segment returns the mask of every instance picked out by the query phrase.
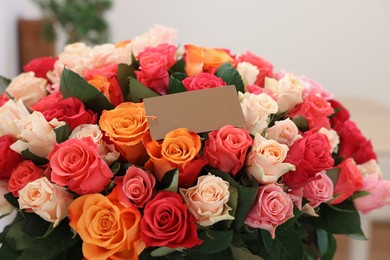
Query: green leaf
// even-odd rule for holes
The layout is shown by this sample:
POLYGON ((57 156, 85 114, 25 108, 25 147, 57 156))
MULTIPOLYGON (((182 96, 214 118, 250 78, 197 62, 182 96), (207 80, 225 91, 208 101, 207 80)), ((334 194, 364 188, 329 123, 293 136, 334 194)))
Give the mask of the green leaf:
POLYGON ((236 247, 231 245, 230 248, 232 252, 233 258, 233 259, 242 260, 240 259, 247 260, 261 260, 264 259, 260 257, 260 256, 252 254, 247 248, 243 247, 236 247))
POLYGON ((322 256, 326 254, 329 249, 329 233, 322 229, 316 229, 317 241, 317 243, 320 255, 322 256))
POLYGON ((303 246, 299 237, 293 226, 281 232, 277 232, 274 240, 271 236, 268 230, 261 230, 261 235, 263 239, 267 252, 270 255, 271 259, 290 260, 303 259, 304 253, 303 246))
POLYGON ((326 171, 327 176, 331 179, 334 186, 335 187, 337 183, 340 170, 341 169, 335 168, 331 169, 326 171))
POLYGON ((19 209, 19 207, 18 198, 12 195, 14 194, 11 192, 4 194, 4 198, 13 206, 18 209, 19 209))
MULTIPOLYGON (((156 188, 159 190, 164 190, 169 188, 174 181, 175 175, 178 174, 178 169, 173 169, 165 173, 163 177, 160 182, 157 183, 156 188)), ((177 192, 176 190, 175 192, 177 192)))
POLYGON ((12 247, 17 250, 25 250, 37 239, 23 232, 22 227, 24 223, 22 220, 12 224, 7 231, 5 238, 7 242, 12 247))
POLYGON ((186 75, 183 73, 174 73, 170 76, 170 80, 168 92, 170 94, 185 92, 186 92, 186 89, 182 83, 182 80, 186 78, 186 75))
POLYGON ((336 240, 332 234, 328 233, 328 248, 326 252, 325 251, 323 256, 322 254, 322 260, 331 260, 333 259, 337 248, 337 244, 336 240))
POLYGON ((172 73, 178 72, 183 73, 185 73, 185 64, 186 66, 184 58, 182 58, 178 60, 175 64, 170 67, 169 72, 172 73))
POLYGON ((308 131, 309 129, 308 123, 307 119, 301 116, 299 116, 292 119, 292 120, 298 128, 300 130, 303 132, 308 131))
POLYGON ((233 236, 233 230, 221 231, 207 230, 207 229, 198 232, 198 236, 202 241, 203 239, 203 243, 198 246, 195 247, 191 250, 204 254, 213 254, 221 251, 229 247, 231 243, 233 236))
POLYGON ((357 199, 358 198, 363 197, 372 193, 368 192, 369 191, 357 191, 355 192, 354 192, 351 198, 353 200, 357 199))
POLYGON ((40 237, 44 236, 47 231, 49 230, 52 225, 53 224, 47 221, 46 221, 36 214, 34 213, 25 213, 26 217, 22 222, 23 222, 22 227, 23 232, 31 236, 36 237, 40 237))
POLYGON ((72 131, 68 125, 66 123, 65 125, 55 128, 54 131, 56 134, 56 139, 57 143, 61 143, 67 140, 70 135, 72 131))
POLYGON ((0 76, 0 94, 2 94, 8 86, 11 81, 11 80, 4 77, 0 76))
POLYGON ((361 228, 360 217, 359 213, 356 210, 353 205, 351 201, 346 201, 345 204, 350 203, 349 208, 353 208, 353 210, 343 208, 343 211, 335 209, 326 204, 321 204, 320 209, 318 213, 320 217, 313 220, 318 226, 328 232, 335 234, 343 234, 354 235, 358 239, 365 239, 364 233, 361 228))
POLYGON ((38 156, 34 154, 28 149, 25 150, 21 152, 21 153, 23 157, 27 160, 30 160, 34 162, 35 164, 40 165, 44 165, 50 162, 45 158, 38 156))
POLYGON ((255 201, 258 191, 258 187, 246 187, 241 185, 237 182, 229 175, 223 171, 211 169, 210 172, 215 175, 218 176, 227 181, 233 186, 237 188, 238 192, 237 208, 236 210, 235 219, 232 224, 234 230, 238 230, 242 227, 247 216, 255 201))
POLYGON ((132 59, 132 63, 131 64, 135 70, 138 70, 140 65, 139 61, 138 61, 134 55, 133 51, 131 54, 132 59))
POLYGON ((137 78, 136 77, 133 67, 126 64, 119 64, 118 67, 117 77, 121 88, 124 100, 126 100, 128 96, 129 90, 129 77, 137 78))
MULTIPOLYGON (((179 175, 179 170, 177 169, 175 169, 168 172, 168 173, 170 176, 172 171, 173 175, 171 179, 169 175, 169 177, 171 180, 171 181, 168 187, 162 190, 169 191, 177 193, 178 189, 179 175)), ((165 175, 164 176, 165 178, 165 175)))
POLYGON ((341 203, 335 205, 329 204, 328 205, 331 209, 342 212, 348 213, 352 213, 352 214, 356 212, 356 210, 352 202, 348 200, 346 200, 341 203))
POLYGON ((110 103, 108 99, 97 89, 86 81, 81 76, 74 72, 65 68, 64 69, 60 78, 60 91, 65 99, 72 96, 77 98, 84 103, 85 106, 90 109, 99 114, 101 114, 103 110, 110 110, 114 108, 114 105, 110 103))
POLYGON ((121 163, 120 163, 116 161, 115 162, 111 164, 110 169, 113 174, 114 175, 118 173, 120 171, 121 167, 121 163))
POLYGON ((142 102, 142 100, 146 98, 160 96, 160 95, 144 85, 133 77, 129 77, 129 93, 127 99, 128 100, 132 102, 137 103, 142 102))
POLYGON ((241 77, 239 73, 231 64, 227 62, 220 66, 216 72, 215 75, 225 81, 227 85, 233 85, 235 86, 237 91, 240 92, 244 93, 245 92, 244 88, 244 84, 241 77))
POLYGON ((1 241, 2 244, 0 248, 0 253, 1 259, 8 260, 17 260, 21 252, 16 250, 11 246, 6 242, 8 241, 1 241))
POLYGON ((151 252, 151 256, 155 257, 159 257, 167 255, 176 251, 175 249, 166 247, 160 247, 156 249, 151 252))

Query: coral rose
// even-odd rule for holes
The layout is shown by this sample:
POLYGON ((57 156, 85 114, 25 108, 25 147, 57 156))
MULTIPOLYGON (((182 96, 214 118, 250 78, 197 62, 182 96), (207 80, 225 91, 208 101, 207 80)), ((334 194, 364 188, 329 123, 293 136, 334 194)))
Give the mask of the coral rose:
POLYGON ((235 218, 229 214, 230 208, 227 203, 228 203, 230 194, 229 189, 229 183, 220 178, 209 173, 207 176, 200 176, 196 186, 186 189, 180 189, 180 193, 186 203, 189 210, 195 217, 199 225, 204 226, 210 226, 217 222, 224 220, 232 220, 235 218))
POLYGON ((21 155, 13 150, 9 147, 14 143, 15 140, 9 135, 3 135, 5 136, 0 136, 0 155, 1 153, 0 162, 0 178, 8 178, 11 176, 11 172, 21 163, 23 159, 21 155))
POLYGON ((74 192, 81 195, 96 192, 101 192, 110 182, 113 175, 109 167, 102 159, 98 153, 98 148, 91 138, 85 138, 81 140, 75 139, 70 139, 60 144, 56 144, 55 147, 48 156, 50 163, 51 171, 51 180, 55 183, 62 186, 67 186, 74 192))
POLYGON ((187 91, 191 91, 203 89, 207 89, 219 87, 224 86, 226 86, 226 83, 220 78, 219 78, 212 74, 208 73, 201 73, 193 77, 189 77, 185 78, 182 82, 187 91))
POLYGON ((242 167, 245 161, 246 154, 248 149, 252 144, 252 139, 249 134, 245 129, 239 128, 229 125, 223 127, 218 130, 215 130, 209 133, 203 151, 203 156, 208 162, 212 167, 222 170, 235 176, 242 167))
POLYGON ((144 215, 141 221, 141 237, 147 247, 164 246, 171 248, 176 248, 180 247, 191 248, 201 243, 197 236, 196 219, 188 210, 179 194, 166 191, 162 191, 152 200, 147 203, 144 211, 144 215))
POLYGON ((8 190, 13 193, 14 196, 17 197, 19 196, 18 191, 25 187, 28 183, 33 181, 42 177, 43 173, 43 169, 34 164, 32 161, 27 160, 23 162, 13 171, 11 176, 8 182, 8 190))
POLYGON ((146 117, 143 103, 135 103, 127 102, 121 104, 114 109, 109 111, 103 111, 99 121, 99 125, 107 137, 112 141, 116 148, 127 161, 134 164, 142 165, 146 162, 148 157, 145 149, 142 143, 142 138, 149 128, 146 117))
POLYGON ((141 216, 139 212, 127 199, 119 187, 115 187, 113 191, 106 197, 100 194, 89 194, 79 197, 69 206, 69 215, 70 225, 80 236, 83 241, 82 251, 85 258, 97 260, 114 259, 118 260, 123 259, 131 259, 135 260, 145 247, 143 242, 140 239, 140 222, 141 216))
POLYGON ((53 222, 54 227, 58 225, 61 220, 67 217, 67 211, 68 207, 73 200, 73 195, 65 190, 66 188, 56 185, 50 182, 45 176, 27 184, 24 188, 19 191, 19 197, 18 201, 21 209, 30 209, 45 220, 49 222, 53 222))

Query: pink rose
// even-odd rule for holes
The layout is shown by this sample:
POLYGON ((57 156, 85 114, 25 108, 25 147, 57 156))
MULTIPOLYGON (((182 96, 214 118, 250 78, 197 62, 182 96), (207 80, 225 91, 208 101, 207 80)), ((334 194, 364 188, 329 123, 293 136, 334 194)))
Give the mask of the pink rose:
POLYGON ((91 138, 85 138, 82 140, 74 139, 70 139, 60 144, 56 144, 54 148, 48 156, 50 162, 50 166, 52 170, 51 175, 51 180, 55 183, 62 186, 68 186, 70 190, 80 195, 91 193, 101 192, 110 182, 113 175, 108 166, 99 155, 97 144, 95 144, 91 138))
POLYGON ((364 178, 362 190, 369 192, 369 194, 365 195, 354 200, 354 204, 357 210, 365 214, 371 212, 372 210, 380 208, 386 205, 390 205, 390 181, 381 179, 374 175, 369 175, 364 178))
POLYGON ((275 95, 272 90, 261 87, 254 84, 249 84, 247 87, 247 89, 249 93, 258 95, 264 93, 270 96, 276 101, 277 101, 277 97, 275 95))
POLYGON ((127 170, 125 175, 123 179, 123 184, 122 188, 124 193, 133 205, 139 208, 143 208, 146 203, 150 200, 153 194, 153 189, 156 183, 155 178, 153 175, 140 168, 134 166, 130 166, 127 170))
POLYGON ((247 62, 255 66, 256 66, 259 71, 259 73, 255 82, 255 84, 263 88, 264 84, 265 77, 273 77, 273 65, 269 62, 263 58, 260 57, 248 51, 247 52, 237 57, 237 62, 247 62))
POLYGON ((90 110, 86 110, 84 104, 78 99, 74 97, 70 97, 65 99, 61 100, 56 103, 52 103, 52 105, 48 107, 41 111, 42 113, 48 121, 53 120, 51 119, 56 118, 61 121, 65 121, 72 130, 79 125, 84 124, 97 124, 97 114, 90 110))
POLYGON ((286 118, 288 119, 277 121, 275 122, 274 126, 271 127, 267 129, 267 136, 266 134, 267 139, 271 139, 277 141, 278 143, 283 144, 290 146, 298 139, 302 137, 299 133, 298 129, 294 122, 289 118, 286 118))
POLYGON ((53 227, 55 227, 59 224, 61 220, 67 217, 68 213, 68 208, 73 200, 72 194, 66 191, 66 188, 56 185, 50 182, 45 176, 27 184, 24 188, 19 191, 19 197, 18 201, 21 209, 31 209, 35 213, 45 220, 49 222, 54 222, 53 227))
POLYGON ((43 169, 34 164, 32 161, 27 160, 23 162, 13 171, 11 176, 8 182, 8 188, 10 192, 12 192, 15 197, 19 197, 18 191, 20 190, 30 182, 31 182, 42 177, 43 171, 43 169))
POLYGON ((326 175, 326 171, 322 171, 316 174, 317 178, 311 181, 303 187, 303 194, 305 198, 309 201, 309 205, 313 207, 315 207, 319 206, 322 202, 327 202, 332 199, 333 195, 333 191, 334 189, 332 180, 326 175))
POLYGON ((309 95, 315 95, 320 96, 325 99, 328 100, 332 99, 333 97, 334 96, 319 83, 303 75, 298 78, 304 83, 305 87, 303 91, 303 96, 305 97, 309 95))
POLYGON ((13 150, 9 147, 14 143, 15 140, 9 135, 3 135, 5 136, 0 136, 0 155, 1 153, 0 160, 0 178, 8 178, 11 176, 11 172, 21 163, 23 159, 21 155, 13 150))
POLYGON ((245 161, 246 154, 248 149, 252 144, 252 139, 249 134, 245 129, 240 128, 236 128, 230 125, 227 125, 218 130, 214 130, 208 134, 209 138, 205 143, 203 154, 204 158, 208 161, 211 166, 224 171, 233 175, 234 176, 242 167, 245 161))
POLYGON ((212 74, 208 73, 201 73, 193 77, 189 77, 185 78, 182 82, 187 91, 191 91, 203 89, 207 89, 219 87, 224 86, 226 86, 226 83, 220 78, 219 78, 212 74))
POLYGON ((269 231, 272 237, 275 238, 275 231, 277 226, 284 223, 289 219, 293 217, 293 202, 289 195, 283 191, 283 190, 279 185, 275 184, 270 184, 259 187, 255 203, 251 209, 244 223, 251 227, 264 229, 269 231))

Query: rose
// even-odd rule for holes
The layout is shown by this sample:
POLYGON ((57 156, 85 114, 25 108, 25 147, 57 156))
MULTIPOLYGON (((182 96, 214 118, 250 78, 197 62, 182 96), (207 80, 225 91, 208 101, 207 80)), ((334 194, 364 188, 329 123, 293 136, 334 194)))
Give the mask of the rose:
POLYGON ((10 213, 14 210, 14 207, 5 199, 4 195, 10 192, 8 191, 7 186, 7 180, 0 179, 0 217, 7 215, 10 213))
POLYGON ((340 150, 339 155, 343 158, 347 158, 352 157, 356 162, 358 164, 364 163, 372 159, 377 159, 377 156, 373 149, 371 142, 364 137, 360 130, 354 122, 350 120, 346 120, 343 124, 336 124, 335 129, 338 134, 340 138, 340 150))
POLYGON ((269 62, 263 58, 260 57, 248 51, 245 53, 237 56, 237 62, 246 62, 256 66, 259 72, 256 81, 253 83, 261 87, 263 87, 265 78, 268 77, 270 78, 273 77, 273 65, 269 62))
POLYGON ((250 63, 246 62, 241 62, 237 64, 236 69, 239 73, 241 77, 245 87, 246 89, 248 85, 251 85, 255 83, 257 78, 258 73, 259 75, 259 70, 257 67, 250 63))
POLYGON ((186 67, 185 65, 186 74, 191 77, 197 75, 202 72, 206 72, 214 74, 217 69, 223 64, 227 62, 233 64, 235 59, 230 55, 229 51, 221 49, 213 48, 206 48, 193 45, 185 45, 185 61, 186 67))
POLYGON ((319 206, 322 202, 327 202, 332 199, 334 189, 332 180, 326 175, 326 171, 322 171, 316 174, 317 178, 312 180, 304 186, 303 190, 303 194, 305 198, 309 201, 309 205, 314 208, 315 207, 319 206))
POLYGON ((97 114, 90 110, 86 110, 84 104, 78 99, 74 97, 71 97, 64 99, 52 104, 51 106, 45 108, 41 111, 45 118, 49 121, 55 118, 61 121, 65 121, 69 126, 72 129, 81 124, 93 124, 97 122, 97 114))
POLYGON ((199 152, 201 147, 201 143, 199 135, 184 128, 180 128, 167 133, 163 141, 162 142, 154 141, 151 138, 150 134, 145 135, 143 142, 144 145, 150 158, 144 166, 151 171, 159 181, 161 181, 166 172, 175 168, 179 168, 179 187, 190 187, 196 180, 202 167, 208 163, 199 157, 199 152))
POLYGON ((315 129, 317 130, 323 127, 329 129, 330 127, 330 121, 328 117, 334 113, 334 111, 330 103, 323 98, 319 96, 313 94, 305 97, 302 103, 297 106, 292 110, 288 113, 290 118, 295 118, 299 116, 303 117, 308 120, 308 125, 310 129, 315 129))
POLYGON ((266 139, 272 139, 276 141, 281 144, 285 144, 289 146, 290 146, 298 139, 303 137, 298 133, 298 129, 294 122, 289 118, 286 118, 288 119, 277 121, 275 122, 274 126, 271 127, 267 129, 266 139))
POLYGON ((205 145, 203 151, 203 157, 208 161, 210 166, 224 171, 233 175, 234 177, 242 167, 245 161, 246 154, 248 149, 252 144, 252 139, 249 134, 245 129, 238 128, 228 125, 223 127, 218 130, 211 131, 208 135, 209 138, 206 140, 205 145))
POLYGON ((46 90, 47 80, 45 79, 35 77, 34 72, 28 72, 20 74, 14 78, 12 80, 8 86, 5 91, 13 97, 15 101, 22 100, 26 107, 30 107, 31 106, 40 99, 46 95, 46 90))
POLYGON ((230 208, 228 204, 230 194, 229 189, 229 183, 220 178, 209 173, 208 175, 199 177, 196 186, 186 189, 180 189, 180 193, 186 204, 190 212, 194 215, 197 220, 197 223, 202 226, 210 226, 217 222, 224 220, 232 220, 235 218, 229 214, 230 208))
POLYGON ((85 79, 88 81, 96 76, 101 76, 107 78, 111 78, 117 75, 118 73, 118 64, 114 63, 115 64, 110 64, 106 66, 102 67, 93 68, 93 69, 85 71, 85 79))
POLYGON ((258 95, 249 93, 247 92, 243 94, 239 91, 239 99, 240 103, 245 119, 245 124, 244 126, 246 130, 253 135, 257 133, 262 133, 264 129, 266 129, 268 125, 268 118, 270 114, 277 113, 278 109, 277 103, 272 99, 272 97, 264 93, 258 95))
POLYGON ((269 231, 273 240, 275 237, 275 230, 278 225, 282 224, 294 216, 293 213, 293 204, 292 200, 288 194, 284 192, 280 186, 276 184, 270 184, 259 187, 255 203, 252 207, 244 223, 251 227, 264 229, 269 231))
POLYGON ((32 162, 32 161, 27 160, 19 164, 19 165, 12 173, 8 182, 8 190, 13 193, 14 197, 18 197, 19 196, 18 191, 25 187, 28 183, 33 181, 42 177, 43 171, 43 170, 32 162))
POLYGON ((265 88, 270 90, 277 96, 278 112, 284 112, 289 110, 293 108, 302 102, 302 92, 304 87, 302 82, 292 74, 288 73, 278 81, 272 78, 265 78, 265 88))
POLYGON ((11 174, 12 171, 21 163, 23 159, 21 155, 10 148, 10 146, 14 143, 14 139, 9 135, 3 135, 5 136, 0 136, 0 155, 1 153, 0 162, 0 178, 9 178, 11 174))
POLYGON ((17 121, 26 116, 30 115, 29 111, 27 109, 21 100, 15 102, 12 100, 8 100, 4 105, 0 107, 0 135, 10 135, 15 138, 20 135, 20 129, 16 123, 17 123, 17 121))
POLYGON ((123 179, 123 184, 122 188, 124 193, 131 202, 134 205, 139 208, 143 208, 146 202, 150 200, 153 194, 153 189, 155 185, 155 179, 153 175, 140 168, 134 166, 130 166, 126 171, 125 175, 123 179))
POLYGON ((201 243, 197 236, 196 219, 188 210, 179 194, 173 192, 161 191, 157 196, 147 203, 144 210, 144 215, 141 221, 141 237, 147 247, 162 246, 173 248, 183 247, 187 248, 191 248, 201 243))
POLYGON ((336 131, 332 129, 327 129, 323 127, 317 132, 324 134, 328 139, 331 146, 330 151, 332 153, 337 153, 338 149, 338 144, 339 146, 340 141, 339 137, 336 131))
POLYGON ((131 64, 131 50, 127 45, 121 46, 117 46, 113 44, 109 44, 105 44, 99 45, 94 46, 88 53, 88 57, 84 57, 84 61, 85 67, 83 73, 84 76, 86 72, 95 68, 101 68, 106 67, 113 64, 117 65, 122 63, 125 64, 131 64))
POLYGON ((220 78, 219 78, 212 74, 208 73, 201 73, 193 77, 189 77, 185 78, 182 82, 187 91, 192 91, 196 90, 214 88, 224 86, 226 86, 226 83, 220 78))
POLYGON ((337 168, 340 169, 337 181, 335 188, 334 186, 335 199, 330 202, 332 204, 338 204, 342 202, 348 198, 353 195, 354 192, 363 189, 363 176, 361 172, 352 158, 348 158, 341 163, 337 168))
POLYGON ((304 186, 309 181, 314 178, 317 173, 323 170, 330 169, 333 165, 334 161, 330 152, 330 144, 326 136, 320 133, 305 132, 302 138, 294 142, 289 151, 285 160, 285 162, 294 164, 296 167, 296 171, 286 173, 283 177, 283 182, 291 188, 296 189, 304 186))
POLYGON ((246 169, 247 175, 251 176, 256 179, 259 183, 264 184, 274 183, 282 176, 287 172, 295 169, 294 165, 289 163, 283 163, 286 157, 287 153, 289 149, 287 145, 280 144, 274 140, 267 140, 259 134, 256 134, 252 148, 246 159, 246 169))
POLYGON ((60 144, 56 144, 54 148, 48 156, 50 166, 52 170, 51 175, 51 180, 55 183, 62 186, 68 186, 71 191, 81 195, 89 193, 100 192, 109 184, 113 174, 108 166, 98 154, 98 148, 91 138, 86 138, 82 140, 74 139, 70 139, 60 144))
POLYGON ((341 125, 348 120, 349 120, 350 116, 349 112, 342 104, 335 100, 329 100, 329 102, 334 110, 334 115, 330 118, 331 124, 334 127, 338 125, 341 125))
POLYGON ((50 182, 46 177, 42 177, 32 182, 30 182, 23 188, 19 192, 19 197, 18 201, 21 209, 31 209, 35 213, 48 222, 52 222, 54 227, 55 227, 59 224, 61 220, 67 217, 67 211, 68 207, 73 200, 73 196, 63 187, 61 187, 50 182))
POLYGON ((50 57, 40 57, 42 58, 37 58, 30 61, 27 65, 23 66, 23 70, 26 72, 30 72, 30 71, 35 73, 36 77, 47 79, 47 72, 53 70, 54 66, 55 63, 58 58, 50 57))
POLYGON ((333 98, 333 95, 327 90, 319 83, 305 76, 300 76, 299 78, 303 83, 305 86, 304 90, 303 91, 303 97, 305 97, 309 95, 317 95, 327 100, 329 100, 333 98))
POLYGON ((98 125, 90 124, 83 124, 78 126, 72 131, 72 132, 69 137, 69 139, 74 138, 76 138, 80 140, 87 137, 91 137, 94 142, 98 145, 98 150, 99 154, 105 162, 109 165, 110 165, 119 158, 120 154, 119 153, 112 144, 107 144, 103 139, 103 134, 100 129, 98 125))
POLYGON ((18 137, 19 139, 15 143, 11 145, 11 149, 19 153, 27 149, 32 153, 38 156, 42 157, 46 157, 53 148, 56 141, 56 134, 54 129, 61 126, 65 124, 65 122, 60 122, 56 119, 54 119, 49 122, 47 122, 43 115, 39 112, 35 111, 30 115, 24 117, 17 121, 20 133, 18 137))
POLYGON ((62 94, 59 92, 56 91, 44 97, 34 104, 31 108, 33 110, 42 112, 53 106, 53 104, 55 104, 59 102, 63 99, 62 94))
POLYGON ((254 84, 250 84, 252 85, 247 85, 247 92, 258 95, 263 93, 267 94, 272 97, 275 101, 277 101, 277 97, 273 92, 272 90, 264 88, 265 87, 260 87, 254 84))
POLYGON ((99 121, 99 125, 106 135, 115 146, 116 148, 128 162, 139 165, 143 165, 147 160, 148 157, 145 148, 142 144, 142 138, 149 128, 146 117, 143 103, 137 103, 125 102, 116 107, 115 109, 107 111, 103 111, 99 121))
POLYGON ((115 106, 117 106, 122 103, 123 103, 123 95, 118 81, 116 77, 107 78, 103 76, 97 75, 89 79, 88 82, 90 84, 103 93, 106 98, 115 106))
POLYGON ((83 242, 82 250, 84 258, 101 260, 108 259, 136 259, 145 247, 144 243, 140 239, 140 222, 141 216, 139 212, 127 199, 119 187, 115 187, 111 193, 106 197, 100 194, 88 194, 80 197, 73 201, 69 208, 69 224, 80 236, 83 242))

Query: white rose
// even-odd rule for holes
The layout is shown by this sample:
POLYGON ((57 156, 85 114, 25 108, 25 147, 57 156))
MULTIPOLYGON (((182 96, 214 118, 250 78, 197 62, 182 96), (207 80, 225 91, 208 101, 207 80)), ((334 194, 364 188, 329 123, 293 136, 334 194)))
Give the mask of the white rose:
POLYGON ((243 81, 245 87, 248 85, 254 84, 257 78, 257 76, 259 73, 259 71, 257 67, 247 62, 242 62, 238 63, 236 68, 240 75, 243 81))
POLYGON ((8 100, 4 105, 0 107, 0 135, 10 135, 14 137, 15 139, 20 134, 20 130, 16 123, 17 121, 26 116, 30 115, 29 111, 27 109, 21 100, 15 102, 12 100, 8 100))
POLYGON ((323 134, 327 137, 329 141, 331 146, 330 151, 331 153, 336 152, 338 151, 338 147, 339 141, 340 143, 339 137, 336 131, 332 129, 329 130, 324 127, 322 127, 318 132, 323 134))

